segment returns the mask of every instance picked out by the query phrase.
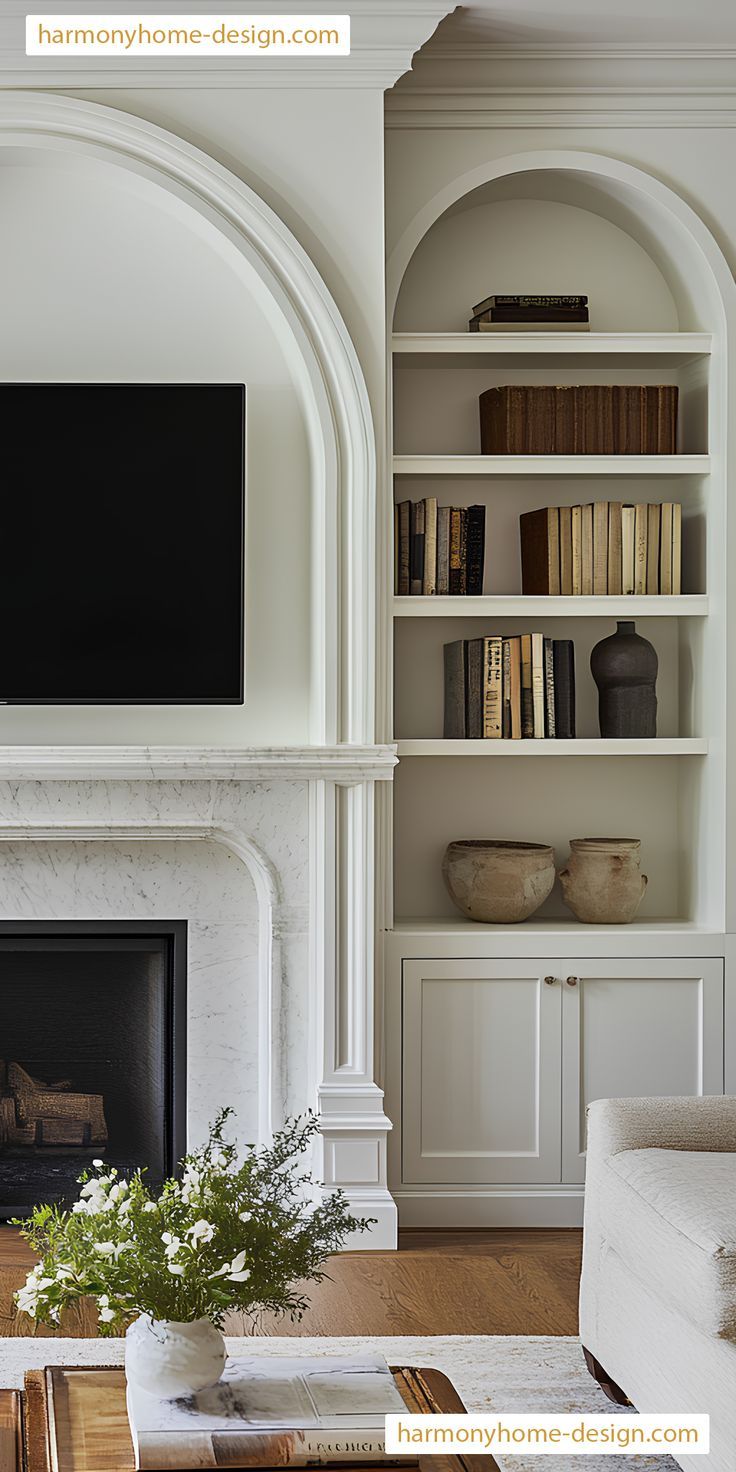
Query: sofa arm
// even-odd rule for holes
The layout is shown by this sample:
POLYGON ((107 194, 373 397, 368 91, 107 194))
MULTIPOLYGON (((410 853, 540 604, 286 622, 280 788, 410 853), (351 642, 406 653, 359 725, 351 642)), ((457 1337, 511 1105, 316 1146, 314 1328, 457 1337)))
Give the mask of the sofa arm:
POLYGON ((693 1151, 736 1152, 736 1097, 711 1096, 693 1097, 679 1097, 605 1099, 592 1102, 587 1110, 588 1133, 588 1157, 601 1160, 623 1151, 648 1148, 693 1151))

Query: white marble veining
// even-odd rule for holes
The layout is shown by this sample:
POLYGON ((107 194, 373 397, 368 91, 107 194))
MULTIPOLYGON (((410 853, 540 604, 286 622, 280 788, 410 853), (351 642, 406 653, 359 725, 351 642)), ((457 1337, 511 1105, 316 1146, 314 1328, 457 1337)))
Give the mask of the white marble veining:
POLYGON ((190 1144, 198 1141, 218 1108, 227 1103, 236 1108, 241 1139, 257 1139, 266 1071, 278 1086, 274 1115, 304 1110, 308 1103, 305 1046, 308 964, 308 816, 306 784, 293 782, 139 781, 0 782, 0 919, 185 919, 188 923, 188 1123, 190 1144), (275 1056, 265 1062, 262 1051, 266 983, 276 1007, 272 1045, 275 1056), (270 976, 264 975, 264 953, 269 955, 270 976))

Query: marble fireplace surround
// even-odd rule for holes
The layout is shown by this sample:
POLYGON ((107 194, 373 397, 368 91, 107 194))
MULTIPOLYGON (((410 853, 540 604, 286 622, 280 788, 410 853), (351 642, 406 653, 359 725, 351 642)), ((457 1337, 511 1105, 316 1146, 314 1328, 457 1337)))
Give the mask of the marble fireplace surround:
POLYGON ((266 1139, 287 1114, 317 1108, 324 1126, 317 1167, 328 1185, 342 1185, 359 1213, 379 1217, 372 1246, 392 1245, 396 1215, 386 1187, 384 1098, 374 1079, 373 902, 372 840, 374 783, 391 778, 396 755, 390 747, 341 747, 227 752, 177 749, 5 748, 0 752, 0 920, 185 919, 188 923, 188 1139, 196 1141, 219 1104, 234 1103, 243 1139, 266 1139))

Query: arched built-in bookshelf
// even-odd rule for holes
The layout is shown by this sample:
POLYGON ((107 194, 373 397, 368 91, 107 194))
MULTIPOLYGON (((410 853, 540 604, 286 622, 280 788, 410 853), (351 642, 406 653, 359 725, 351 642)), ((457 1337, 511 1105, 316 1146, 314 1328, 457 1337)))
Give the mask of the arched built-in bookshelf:
MULTIPOLYGON (((452 966, 464 976, 472 959, 648 956, 652 976, 662 957, 723 955, 727 921, 727 659, 726 643, 728 409, 725 384, 736 289, 715 240, 686 204, 660 183, 619 161, 583 154, 524 154, 475 171, 429 202, 403 236, 391 258, 394 501, 436 496, 442 504, 486 506, 485 583, 482 597, 387 597, 387 687, 400 763, 393 788, 393 920, 388 919, 387 1015, 399 1028, 406 964, 449 967, 447 995, 436 1002, 451 1027, 452 966), (452 838, 496 837, 553 843, 560 866, 567 855, 569 838, 585 834, 625 834, 642 838, 643 867, 650 881, 639 915, 632 925, 608 930, 578 924, 565 908, 558 885, 533 921, 514 927, 479 926, 459 916, 442 885, 441 855, 452 838), (547 504, 572 505, 598 500, 681 502, 683 510, 683 592, 679 597, 525 598, 521 593, 518 514, 547 504), (679 387, 678 455, 652 456, 481 456, 478 395, 498 383, 676 383, 679 387), (446 741, 443 737, 443 645, 457 638, 538 631, 575 640, 578 698, 577 741, 446 741), (659 654, 659 733, 653 741, 603 741, 598 735, 597 696, 588 664, 591 646, 614 629, 616 618, 633 618, 659 654), (471 334, 466 330, 472 304, 492 292, 584 292, 590 297, 591 332, 582 334, 471 334)), ((436 1149, 427 1143, 435 1130, 410 1063, 388 1029, 389 1112, 398 1126, 394 1148, 394 1184, 410 1221, 497 1220, 499 1179, 476 1183, 474 1217, 455 1177, 454 1200, 467 1203, 453 1216, 445 1195, 446 1161, 433 1179, 434 1206, 414 1176, 407 1127, 437 1161, 466 1152, 450 1134, 436 1149)), ((404 1027, 428 1028, 427 1048, 433 1024, 429 998, 440 999, 442 978, 436 975, 416 1015, 403 1014, 404 1027)), ((636 1066, 608 1082, 608 1092, 646 1092, 636 1066)), ((701 1041, 686 1060, 689 1022, 683 1017, 682 1093, 701 1041)), ((422 1054, 420 1073, 430 1079, 438 1061, 422 1054)), ((666 1074, 652 1092, 677 1092, 666 1074)), ((387 541, 392 540, 393 507, 387 507, 387 541)), ((686 1005, 703 1007, 697 986, 686 1005)), ((692 1087, 703 1088, 704 1063, 692 1087)), ((643 986, 636 1006, 649 1007, 643 986)))

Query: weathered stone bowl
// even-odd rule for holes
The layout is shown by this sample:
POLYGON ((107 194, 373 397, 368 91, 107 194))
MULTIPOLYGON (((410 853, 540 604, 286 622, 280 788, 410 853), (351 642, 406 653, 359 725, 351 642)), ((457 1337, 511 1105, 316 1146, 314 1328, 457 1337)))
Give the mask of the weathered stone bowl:
POLYGON ((555 859, 552 847, 544 844, 497 840, 465 840, 449 843, 443 859, 442 872, 447 889, 454 903, 465 917, 478 922, 500 924, 518 923, 530 917, 550 894, 555 878, 555 859))

